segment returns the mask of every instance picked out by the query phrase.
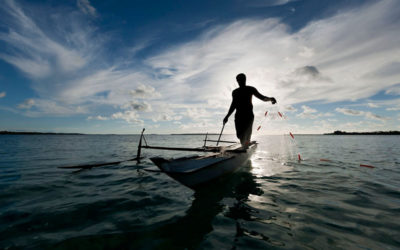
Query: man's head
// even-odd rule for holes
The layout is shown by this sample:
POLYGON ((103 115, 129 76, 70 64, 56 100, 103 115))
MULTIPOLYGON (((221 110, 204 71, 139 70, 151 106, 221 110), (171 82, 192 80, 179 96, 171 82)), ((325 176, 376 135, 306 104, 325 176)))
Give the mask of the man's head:
POLYGON ((246 85, 246 75, 242 73, 241 73, 237 75, 236 78, 237 81, 240 87, 242 87, 246 85))

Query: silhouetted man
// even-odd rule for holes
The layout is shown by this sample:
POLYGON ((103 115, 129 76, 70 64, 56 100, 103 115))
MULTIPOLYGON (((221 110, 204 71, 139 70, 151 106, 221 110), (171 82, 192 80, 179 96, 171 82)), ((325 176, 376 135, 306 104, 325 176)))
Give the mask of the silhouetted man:
POLYGON ((240 87, 236 89, 232 92, 232 102, 229 109, 228 113, 223 121, 224 125, 227 122, 229 117, 233 112, 236 108, 235 119, 235 123, 236 133, 243 147, 247 147, 250 141, 252 132, 252 127, 254 119, 252 100, 253 95, 261 100, 266 101, 271 101, 273 105, 276 103, 276 99, 272 97, 268 97, 264 96, 257 91, 257 89, 251 86, 246 86, 246 78, 245 74, 241 73, 236 76, 236 79, 240 87))

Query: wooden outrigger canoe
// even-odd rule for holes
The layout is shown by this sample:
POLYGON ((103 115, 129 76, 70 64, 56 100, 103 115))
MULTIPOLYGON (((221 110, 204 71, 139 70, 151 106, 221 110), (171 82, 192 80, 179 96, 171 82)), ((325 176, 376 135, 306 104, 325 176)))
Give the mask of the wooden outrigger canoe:
POLYGON ((138 148, 138 159, 140 158, 141 148, 167 150, 172 150, 204 152, 207 154, 185 157, 168 159, 161 157, 152 157, 150 159, 161 171, 182 184, 193 189, 227 174, 234 172, 244 165, 248 160, 257 147, 257 143, 254 141, 249 144, 245 150, 239 143, 236 143, 226 147, 220 146, 205 146, 206 142, 211 140, 205 139, 205 143, 203 147, 195 148, 160 147, 158 146, 148 146, 143 134, 144 130, 143 129, 138 148), (142 139, 145 141, 146 145, 142 145, 142 139))

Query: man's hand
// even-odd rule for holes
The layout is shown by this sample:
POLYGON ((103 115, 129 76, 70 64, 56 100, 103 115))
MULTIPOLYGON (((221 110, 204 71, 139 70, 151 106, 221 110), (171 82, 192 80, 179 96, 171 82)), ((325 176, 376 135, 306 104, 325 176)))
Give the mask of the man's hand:
POLYGON ((226 124, 228 121, 228 117, 225 117, 223 120, 223 124, 226 124))
POLYGON ((272 104, 276 104, 277 102, 275 98, 273 97, 271 97, 270 100, 272 104))

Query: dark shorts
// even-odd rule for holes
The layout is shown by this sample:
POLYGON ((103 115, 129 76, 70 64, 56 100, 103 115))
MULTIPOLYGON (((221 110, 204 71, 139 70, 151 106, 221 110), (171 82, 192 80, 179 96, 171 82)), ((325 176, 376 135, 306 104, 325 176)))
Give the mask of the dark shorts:
POLYGON ((243 140, 248 141, 246 140, 250 140, 252 132, 252 128, 254 119, 254 115, 251 113, 252 114, 240 115, 235 115, 235 125, 237 137, 242 141, 243 140))

